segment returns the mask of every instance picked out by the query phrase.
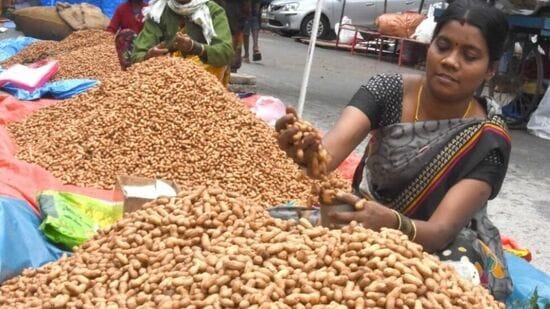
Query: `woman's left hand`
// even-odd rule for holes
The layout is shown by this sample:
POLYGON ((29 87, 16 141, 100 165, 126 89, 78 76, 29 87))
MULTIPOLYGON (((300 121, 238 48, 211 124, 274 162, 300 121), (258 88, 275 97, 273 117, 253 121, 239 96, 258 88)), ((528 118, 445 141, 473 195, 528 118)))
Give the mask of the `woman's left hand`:
POLYGON ((345 203, 355 207, 356 211, 352 212, 338 213, 334 212, 329 215, 335 226, 333 227, 341 227, 348 224, 353 221, 360 223, 366 228, 378 231, 383 227, 392 228, 396 228, 397 222, 396 216, 392 210, 374 201, 363 199, 351 193, 340 192, 335 195, 335 202, 345 203))
POLYGON ((193 47, 193 40, 186 34, 184 34, 180 32, 178 32, 174 40, 173 47, 184 53, 186 53, 190 52, 193 47))

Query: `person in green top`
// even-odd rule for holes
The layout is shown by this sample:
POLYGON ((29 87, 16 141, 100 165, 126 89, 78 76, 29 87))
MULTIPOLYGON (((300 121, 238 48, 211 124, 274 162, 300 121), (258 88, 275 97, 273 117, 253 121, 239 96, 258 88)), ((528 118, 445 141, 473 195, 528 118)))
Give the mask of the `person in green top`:
POLYGON ((131 43, 126 45, 127 50, 126 54, 130 64, 146 60, 153 57, 168 55, 179 56, 193 60, 204 65, 205 69, 213 74, 226 85, 229 77, 229 70, 227 69, 231 62, 233 55, 232 40, 228 21, 224 9, 213 1, 203 0, 151 0, 144 13, 146 19, 143 29, 131 43))

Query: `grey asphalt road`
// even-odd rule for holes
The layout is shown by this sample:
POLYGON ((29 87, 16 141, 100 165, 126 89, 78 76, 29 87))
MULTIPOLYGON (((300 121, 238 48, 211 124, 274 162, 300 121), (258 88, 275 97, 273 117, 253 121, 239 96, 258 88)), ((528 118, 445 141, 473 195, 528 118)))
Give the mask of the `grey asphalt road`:
MULTIPOLYGON (((492 219, 497 225, 503 235, 510 236, 533 253, 533 264, 545 272, 550 273, 550 182, 550 142, 530 135, 524 131, 512 131, 513 145, 510 166, 503 187, 498 197, 489 203, 489 210, 492 219)), ((353 55, 348 52, 317 48, 313 64, 304 113, 304 118, 326 131, 333 125, 342 109, 362 83, 375 74, 385 72, 422 73, 414 69, 401 67, 393 63, 383 62, 361 55, 353 55)), ((257 63, 244 64, 239 72, 256 75, 257 79, 257 93, 275 96, 288 104, 295 105, 298 99, 308 46, 288 38, 284 38, 269 32, 261 32, 260 37, 260 44, 263 60, 257 63)), ((365 146, 360 145, 356 151, 365 146)))

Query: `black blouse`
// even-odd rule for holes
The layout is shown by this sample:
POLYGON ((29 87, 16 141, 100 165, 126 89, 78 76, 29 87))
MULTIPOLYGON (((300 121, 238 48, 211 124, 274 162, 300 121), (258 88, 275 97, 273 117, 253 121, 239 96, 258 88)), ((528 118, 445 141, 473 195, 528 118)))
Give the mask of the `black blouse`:
MULTIPOLYGON (((404 87, 403 76, 397 73, 391 74, 379 74, 371 77, 365 85, 361 86, 352 98, 348 105, 355 107, 362 111, 369 118, 373 130, 399 123, 402 115, 403 103, 403 91, 404 87)), ((504 163, 502 155, 497 151, 492 151, 466 178, 481 180, 489 184, 492 188, 491 200, 497 195, 505 173, 507 168, 504 163)), ((487 109, 486 100, 481 98, 476 98, 481 102, 485 109, 487 109)))

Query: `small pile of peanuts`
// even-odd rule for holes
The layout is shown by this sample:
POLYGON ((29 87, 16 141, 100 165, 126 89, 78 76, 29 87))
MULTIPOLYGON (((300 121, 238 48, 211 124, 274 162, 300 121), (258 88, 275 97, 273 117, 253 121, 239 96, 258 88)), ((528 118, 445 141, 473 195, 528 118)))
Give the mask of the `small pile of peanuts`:
POLYGON ((262 205, 271 206, 293 201, 302 206, 310 206, 312 180, 278 147, 274 130, 258 119, 232 94, 228 92, 213 76, 191 62, 180 58, 161 57, 134 65, 127 71, 120 71, 104 78, 98 87, 82 95, 38 111, 20 122, 10 124, 8 128, 14 141, 19 147, 17 157, 26 161, 39 164, 65 183, 109 189, 115 185, 116 175, 133 175, 171 180, 183 186, 219 183, 223 189, 238 192, 262 205))
MULTIPOLYGON (((54 41, 42 41, 36 42, 28 46, 12 57, 1 63, 3 67, 8 67, 14 64, 24 64, 31 63, 48 58, 52 58, 57 59, 57 56, 79 49, 104 44, 109 44, 114 45, 114 36, 109 32, 103 30, 93 29, 73 32, 66 38, 60 42, 54 41)), ((89 62, 94 64, 95 58, 90 58, 89 62)))
POLYGON ((387 229, 377 233, 352 224, 341 230, 313 227, 307 220, 287 221, 270 218, 264 210, 232 192, 226 192, 217 187, 198 187, 182 192, 175 198, 160 198, 146 205, 140 210, 127 214, 121 221, 107 229, 101 230, 94 238, 75 250, 73 255, 36 269, 27 270, 20 276, 6 281, 0 288, 0 307, 7 308, 299 308, 503 308, 503 304, 496 302, 482 286, 475 286, 457 277, 449 265, 443 264, 435 257, 422 251, 422 246, 409 241, 399 231, 387 229))

